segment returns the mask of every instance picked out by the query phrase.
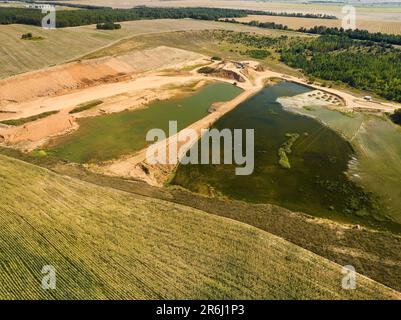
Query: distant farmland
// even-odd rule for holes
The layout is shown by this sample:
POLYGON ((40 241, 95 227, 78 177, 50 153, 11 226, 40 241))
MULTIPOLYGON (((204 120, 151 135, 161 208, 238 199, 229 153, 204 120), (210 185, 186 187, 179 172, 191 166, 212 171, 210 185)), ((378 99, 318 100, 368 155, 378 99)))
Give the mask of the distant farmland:
MULTIPOLYGON (((335 20, 331 19, 319 19, 303 18, 291 17, 269 16, 263 16, 252 15, 242 18, 236 18, 235 20, 243 22, 257 21, 264 22, 273 22, 279 24, 287 25, 291 29, 298 29, 302 27, 307 28, 311 28, 315 26, 338 27, 339 29, 342 25, 341 19, 335 20)), ((401 34, 401 21, 374 21, 357 19, 356 24, 358 29, 367 30, 371 32, 378 32, 390 34, 401 34)))
POLYGON ((77 180, 59 176, 47 170, 0 155, 2 194, 0 201, 0 220, 2 227, 0 238, 0 299, 77 299, 81 298, 94 299, 159 299, 177 298, 252 299, 264 298, 281 299, 350 299, 400 298, 400 294, 363 276, 357 275, 358 286, 356 290, 342 290, 341 285, 342 274, 340 266, 282 239, 250 226, 231 220, 207 214, 201 211, 159 200, 141 197, 110 189, 96 186, 77 180), (43 265, 52 265, 56 270, 57 281, 55 290, 43 290, 41 286, 43 265))
POLYGON ((178 20, 163 19, 161 20, 146 20, 127 22, 121 23, 123 29, 110 31, 106 30, 97 30, 95 25, 67 28, 52 30, 46 30, 38 27, 25 25, 2 25, 0 35, 0 78, 4 78, 12 75, 43 68, 53 65, 64 63, 68 61, 78 59, 102 48, 107 47, 123 39, 128 39, 140 35, 160 33, 172 31, 204 30, 209 29, 224 29, 240 31, 254 31, 263 34, 279 34, 296 35, 296 33, 257 28, 212 21, 208 21, 184 19, 178 20), (29 41, 21 40, 21 35, 30 32, 35 36, 43 37, 45 39, 38 41, 29 41))

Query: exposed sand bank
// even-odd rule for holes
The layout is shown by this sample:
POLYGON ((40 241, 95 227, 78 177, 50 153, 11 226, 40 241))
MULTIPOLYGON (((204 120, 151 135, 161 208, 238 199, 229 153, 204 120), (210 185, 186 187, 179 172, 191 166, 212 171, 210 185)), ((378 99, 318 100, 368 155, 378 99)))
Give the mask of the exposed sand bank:
POLYGON ((284 107, 300 108, 307 107, 320 106, 324 106, 336 108, 343 108, 343 102, 334 95, 318 90, 313 91, 309 92, 292 97, 281 97, 276 100, 284 107))
POLYGON ((31 150, 45 143, 49 137, 75 130, 77 127, 74 117, 68 113, 68 110, 63 110, 58 113, 20 126, 12 127, 14 126, 0 128, 0 142, 1 142, 7 145, 12 145, 23 150, 31 150))
POLYGON ((198 63, 208 57, 189 51, 163 46, 114 57, 107 57, 70 63, 20 75, 0 80, 0 108, 3 112, 0 116, 0 120, 21 118, 35 114, 35 105, 41 104, 42 108, 47 107, 46 103, 56 105, 52 108, 59 109, 63 108, 57 105, 66 99, 65 104, 74 105, 74 101, 69 101, 69 93, 77 93, 86 92, 85 89, 112 83, 124 83, 140 76, 149 71, 153 72, 171 68, 177 69, 198 63), (47 100, 52 97, 62 97, 57 101, 47 100), (5 114, 8 110, 11 114, 5 114))

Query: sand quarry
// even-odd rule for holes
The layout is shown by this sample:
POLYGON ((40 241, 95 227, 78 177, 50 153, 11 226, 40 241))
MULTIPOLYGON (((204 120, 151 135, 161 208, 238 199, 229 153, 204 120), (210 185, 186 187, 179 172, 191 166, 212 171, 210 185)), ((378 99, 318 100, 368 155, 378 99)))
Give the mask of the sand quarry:
POLYGON ((77 89, 83 89, 96 86, 102 84, 120 82, 133 79, 138 75, 151 70, 158 70, 162 69, 183 67, 187 64, 189 65, 199 59, 206 58, 199 54, 188 51, 162 46, 156 48, 134 52, 129 54, 116 57, 107 57, 96 59, 79 61, 24 74, 8 78, 0 81, 0 106, 3 111, 22 112, 27 111, 21 103, 33 100, 39 98, 47 98, 51 96, 63 95, 77 89))
POLYGON ((143 106, 155 99, 166 99, 176 93, 171 86, 179 87, 195 80, 191 74, 163 76, 162 70, 171 69, 179 69, 194 65, 205 63, 207 57, 188 51, 163 46, 151 49, 144 50, 121 56, 79 61, 24 74, 0 80, 0 121, 14 119, 22 119, 42 114, 46 112, 60 111, 58 114, 27 123, 21 126, 15 127, 0 125, 0 137, 6 144, 17 145, 28 150, 35 148, 45 142, 46 138, 73 129, 75 125, 74 119, 81 116, 96 115, 100 113, 115 112, 143 106), (72 115, 68 112, 80 105, 99 99, 103 101, 101 108, 84 113, 72 115))
MULTIPOLYGON (((215 102, 215 111, 189 126, 200 135, 201 129, 207 129, 222 116, 263 88, 268 78, 277 78, 287 81, 291 81, 308 86, 316 90, 309 94, 293 98, 288 103, 305 106, 316 105, 330 105, 350 111, 355 108, 376 109, 391 111, 400 106, 375 102, 367 102, 362 99, 332 88, 324 88, 314 84, 308 84, 307 79, 297 78, 258 67, 259 63, 252 61, 242 61, 241 67, 234 61, 212 61, 209 57, 190 51, 164 46, 138 51, 123 55, 79 61, 11 77, 0 81, 0 121, 16 119, 25 119, 35 116, 39 118, 16 126, 0 124, 0 144, 17 148, 28 152, 44 145, 53 137, 71 132, 78 128, 77 118, 136 109, 145 107, 154 100, 168 99, 183 92, 183 88, 196 89, 211 81, 223 81, 235 84, 244 90, 241 94, 232 100, 224 103, 215 102), (198 69, 205 65, 224 70, 234 72, 245 80, 238 83, 234 79, 213 75, 198 74, 198 69), (101 102, 97 105, 81 112, 70 113, 76 108, 95 101, 101 102), (40 115, 49 112, 55 113, 40 119, 40 115)), ((146 149, 110 162, 87 166, 92 170, 106 174, 140 179, 157 186, 162 185, 174 170, 175 165, 149 165, 146 161, 146 149)), ((169 137, 167 141, 167 153, 168 147, 175 137, 169 137)))
MULTIPOLYGON (((70 63, 0 80, 0 121, 31 118, 50 112, 59 112, 56 114, 28 122, 18 126, 8 126, 0 123, 0 141, 4 144, 14 146, 27 151, 34 149, 46 143, 51 137, 69 132, 77 128, 76 118, 135 109, 145 107, 152 101, 167 99, 180 93, 185 86, 192 86, 195 90, 210 81, 216 80, 234 82, 230 79, 216 79, 216 77, 207 77, 197 73, 196 67, 214 63, 209 58, 200 54, 170 47, 161 46, 115 57, 107 57, 70 63), (94 101, 101 101, 101 105, 82 112, 70 114, 73 109, 94 101)), ((248 80, 238 85, 245 89, 253 88, 253 84, 248 80)), ((229 62, 218 68, 235 69, 234 63, 229 62)))

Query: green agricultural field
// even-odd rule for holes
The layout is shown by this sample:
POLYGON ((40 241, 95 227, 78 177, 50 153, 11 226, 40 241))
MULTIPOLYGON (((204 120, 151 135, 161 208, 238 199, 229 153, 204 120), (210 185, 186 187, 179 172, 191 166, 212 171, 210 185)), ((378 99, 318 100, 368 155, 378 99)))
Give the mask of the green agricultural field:
POLYGON ((341 290, 342 267, 268 233, 247 225, 172 203, 133 195, 60 176, 45 169, 0 155, 0 177, 3 195, 0 201, 0 219, 2 226, 0 237, 0 299, 28 298, 33 299, 123 298, 150 299, 165 298, 274 298, 297 299, 400 298, 400 294, 363 276, 357 276, 358 286, 356 290, 341 290), (56 268, 57 281, 55 290, 45 290, 41 289, 42 269, 43 265, 52 265, 56 268))

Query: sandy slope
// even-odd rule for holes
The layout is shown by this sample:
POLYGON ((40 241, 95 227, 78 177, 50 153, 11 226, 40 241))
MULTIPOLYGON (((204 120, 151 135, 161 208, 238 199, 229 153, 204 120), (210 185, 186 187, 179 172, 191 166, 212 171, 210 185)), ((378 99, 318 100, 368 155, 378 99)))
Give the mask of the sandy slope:
POLYGON ((62 110, 61 112, 20 126, 0 129, 0 139, 7 144, 11 144, 19 146, 22 149, 31 150, 39 146, 46 141, 48 137, 62 133, 66 133, 77 128, 74 117, 68 113, 68 110, 62 110))
POLYGON ((48 97, 61 95, 76 90, 95 86, 106 83, 119 82, 130 79, 134 76, 150 70, 155 70, 181 67, 203 58, 201 54, 169 47, 161 46, 155 48, 138 51, 128 54, 115 57, 106 57, 97 59, 87 60, 66 64, 8 78, 0 81, 0 107, 3 111, 7 110, 21 112, 26 114, 9 115, 9 118, 25 116, 29 113, 30 105, 19 104, 39 98, 43 98, 36 103, 41 103, 48 97))

